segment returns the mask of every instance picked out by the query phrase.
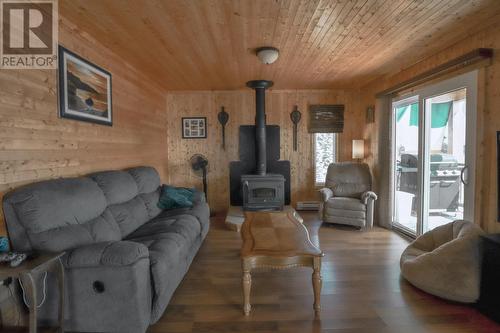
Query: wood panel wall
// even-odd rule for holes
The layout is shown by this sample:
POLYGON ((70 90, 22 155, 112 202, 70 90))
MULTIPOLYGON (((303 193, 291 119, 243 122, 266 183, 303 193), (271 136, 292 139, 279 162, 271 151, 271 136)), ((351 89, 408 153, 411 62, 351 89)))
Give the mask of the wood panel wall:
MULTIPOLYGON (((251 89, 236 91, 171 92, 167 96, 169 164, 169 183, 176 185, 201 187, 201 180, 192 174, 188 162, 189 158, 196 153, 204 154, 210 162, 208 177, 209 203, 215 211, 225 211, 229 205, 229 162, 238 160, 238 130, 240 125, 254 124, 255 110, 255 95, 251 89), (202 116, 207 117, 208 126, 207 139, 181 139, 181 120, 183 116, 202 116), (222 105, 230 117, 226 129, 226 151, 221 148, 221 129, 216 117, 222 105)), ((266 105, 267 123, 279 125, 281 129, 281 160, 291 160, 291 179, 292 203, 303 200, 318 200, 314 185, 313 146, 312 134, 307 133, 308 104, 321 103, 338 103, 346 105, 344 133, 339 135, 339 160, 347 160, 351 158, 351 140, 358 138, 362 135, 364 119, 356 112, 357 92, 325 90, 269 90, 266 96, 266 105), (292 123, 289 115, 296 104, 302 113, 302 120, 298 129, 298 152, 293 151, 292 134, 292 123)))
MULTIPOLYGON (((493 48, 496 54, 491 65, 479 70, 478 95, 477 148, 477 162, 475 201, 475 214, 476 222, 489 232, 500 232, 500 224, 497 220, 497 182, 496 131, 500 130, 500 58, 498 54, 500 50, 500 22, 499 22, 447 48, 412 66, 400 71, 395 70, 393 74, 381 77, 361 88, 360 106, 362 110, 369 105, 375 105, 375 93, 404 81, 438 65, 479 47, 493 48)), ((379 157, 383 148, 378 142, 384 123, 387 119, 387 115, 382 114, 380 108, 376 112, 376 123, 365 126, 364 135, 365 139, 372 143, 368 146, 367 161, 374 171, 375 175, 379 174, 382 163, 379 157)))
MULTIPOLYGON (((167 135, 165 105, 165 91, 142 75, 139 69, 131 67, 119 56, 97 42, 91 37, 70 24, 62 18, 60 26, 59 38, 62 45, 112 73, 113 95, 113 126, 111 127, 58 118, 56 70, 0 70, 0 198, 7 191, 24 184, 51 178, 80 175, 100 170, 119 169, 140 165, 152 165, 158 169, 163 179, 167 177, 167 135)), ((0 234, 5 234, 4 223, 0 219, 0 234)))

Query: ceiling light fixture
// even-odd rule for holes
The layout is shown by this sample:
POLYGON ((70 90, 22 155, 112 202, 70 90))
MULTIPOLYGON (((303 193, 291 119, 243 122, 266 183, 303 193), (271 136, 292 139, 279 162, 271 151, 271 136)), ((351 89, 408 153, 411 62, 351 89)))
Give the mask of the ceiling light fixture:
POLYGON ((256 50, 256 54, 257 56, 263 64, 271 64, 275 62, 278 59, 279 55, 279 51, 277 48, 273 47, 261 47, 256 50))

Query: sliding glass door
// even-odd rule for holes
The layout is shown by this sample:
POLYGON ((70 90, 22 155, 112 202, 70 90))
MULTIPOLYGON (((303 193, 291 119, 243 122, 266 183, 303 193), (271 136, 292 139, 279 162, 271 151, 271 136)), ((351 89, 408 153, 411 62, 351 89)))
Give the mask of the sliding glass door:
POLYGON ((392 134, 393 142, 393 191, 393 226, 413 235, 417 235, 457 219, 473 219, 474 178, 470 176, 474 174, 476 96, 477 76, 476 71, 420 89, 407 96, 393 100, 392 134))
POLYGON ((418 96, 412 96, 393 103, 393 121, 394 125, 393 129, 394 155, 394 186, 393 205, 394 209, 393 222, 396 226, 411 234, 417 234, 417 207, 420 205, 419 198, 418 176, 420 167, 418 163, 419 157, 419 136, 420 132, 419 119, 419 107, 418 96))

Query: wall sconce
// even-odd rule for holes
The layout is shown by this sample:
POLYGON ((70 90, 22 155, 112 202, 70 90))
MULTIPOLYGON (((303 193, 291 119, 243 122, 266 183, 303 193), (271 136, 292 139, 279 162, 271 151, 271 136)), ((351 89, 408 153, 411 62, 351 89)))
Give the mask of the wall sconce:
POLYGON ((355 160, 360 160, 364 158, 364 140, 352 140, 352 159, 355 160))

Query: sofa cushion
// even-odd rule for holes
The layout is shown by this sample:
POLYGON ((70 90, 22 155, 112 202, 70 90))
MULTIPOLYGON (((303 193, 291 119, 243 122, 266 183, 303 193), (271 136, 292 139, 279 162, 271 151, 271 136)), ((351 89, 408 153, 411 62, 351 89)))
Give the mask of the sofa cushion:
POLYGON ((112 214, 121 231, 122 237, 125 237, 131 233, 149 220, 149 216, 148 211, 144 202, 140 197, 137 197, 124 203, 118 204, 113 205, 108 207, 112 214))
POLYGON ((158 203, 160 195, 161 188, 159 188, 153 192, 141 194, 139 196, 145 204, 149 218, 150 219, 152 219, 159 215, 162 211, 162 209, 158 207, 158 203))
POLYGON ((28 233, 28 236, 33 250, 51 251, 55 252, 62 251, 94 243, 109 241, 120 241, 122 236, 121 232, 110 211, 107 208, 102 215, 85 223, 65 226, 66 227, 56 228, 38 233, 28 233))
MULTIPOLYGON (((199 221, 201 228, 203 239, 208 232, 209 228, 210 214, 210 210, 208 205, 204 199, 203 195, 199 196, 200 201, 194 201, 196 202, 192 208, 179 208, 170 210, 166 210, 161 213, 158 218, 176 217, 185 214, 194 216, 199 221)), ((195 193, 200 193, 199 191, 195 193)))
POLYGON ((139 193, 149 193, 157 190, 160 186, 160 178, 158 172, 154 168, 142 166, 143 167, 138 167, 126 170, 132 177, 136 183, 139 193))
POLYGON ((365 212, 366 210, 366 205, 361 202, 361 200, 355 198, 343 197, 333 197, 328 200, 325 204, 326 208, 335 209, 340 209, 358 211, 365 212))
POLYGON ((182 214, 171 216, 161 214, 157 218, 145 224, 128 237, 129 240, 141 243, 147 247, 150 254, 151 271, 153 290, 153 299, 152 322, 156 321, 162 314, 175 289, 182 279, 188 268, 190 263, 203 239, 203 235, 201 223, 195 216, 188 214, 182 214))
POLYGON ((128 201, 137 196, 138 192, 137 185, 132 176, 128 172, 120 171, 105 171, 92 174, 87 177, 89 177, 96 182, 103 192, 106 198, 108 205, 112 205, 128 201))
POLYGON ((129 235, 126 239, 131 240, 141 240, 145 239, 150 240, 162 239, 167 234, 178 234, 175 238, 180 237, 184 239, 179 238, 179 242, 185 242, 190 243, 200 236, 202 232, 201 222, 195 217, 193 215, 187 214, 178 215, 173 217, 161 214, 158 217, 143 225, 129 235))
POLYGON ((141 259, 149 259, 149 253, 147 247, 140 243, 127 241, 119 241, 117 242, 104 242, 76 248, 65 255, 63 262, 66 268, 85 267, 97 267, 102 265, 107 266, 123 266, 132 264, 141 259))
POLYGON ((39 233, 53 229, 72 225, 76 225, 85 223, 100 216, 104 211, 106 207, 106 201, 103 193, 96 183, 87 178, 68 178, 45 181, 26 186, 17 190, 9 195, 8 200, 13 207, 17 217, 28 233, 39 233))
POLYGON ((126 239, 133 240, 144 238, 144 237, 149 238, 155 235, 163 233, 168 232, 170 225, 177 222, 177 218, 175 217, 163 216, 166 215, 162 213, 156 218, 150 221, 143 225, 132 233, 127 236, 126 239))

